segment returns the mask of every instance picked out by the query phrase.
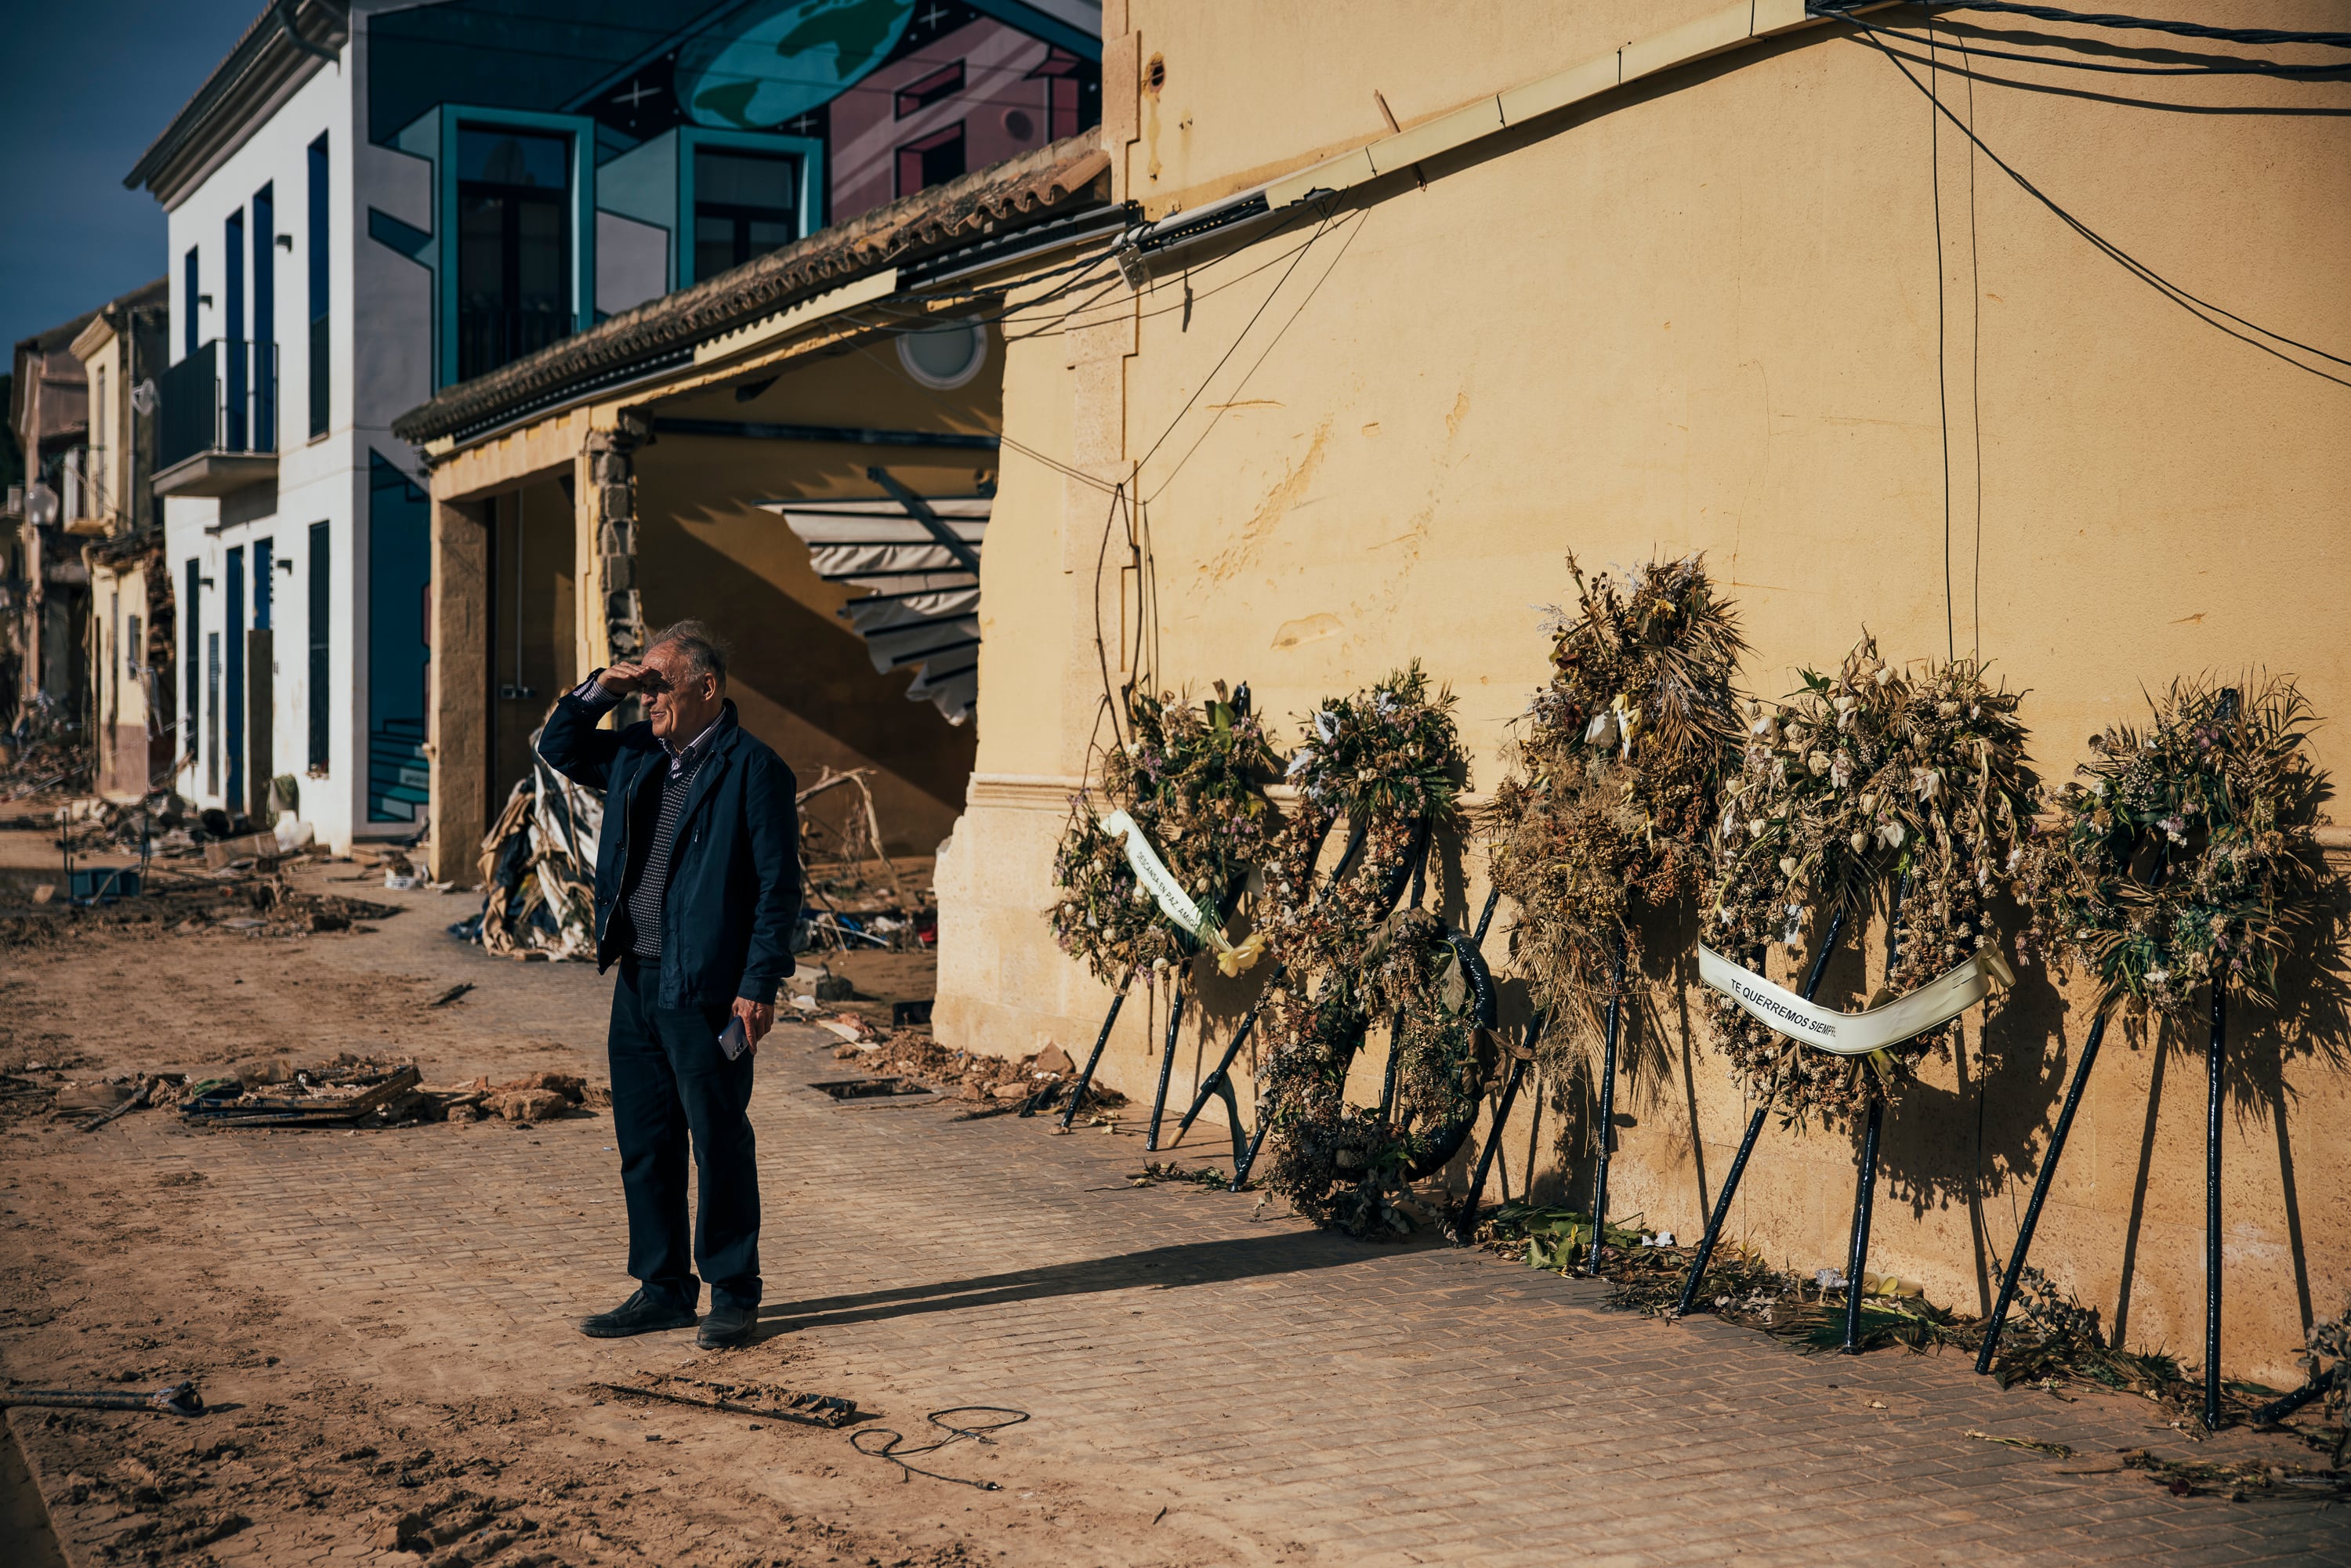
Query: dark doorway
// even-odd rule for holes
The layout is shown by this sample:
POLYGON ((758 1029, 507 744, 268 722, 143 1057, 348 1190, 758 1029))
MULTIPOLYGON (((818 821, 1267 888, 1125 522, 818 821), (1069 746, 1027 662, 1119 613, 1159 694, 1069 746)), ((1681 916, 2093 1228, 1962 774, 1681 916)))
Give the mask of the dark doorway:
POLYGON ((575 512, 562 485, 547 479, 497 497, 486 508, 490 535, 489 760, 486 808, 492 821, 503 808, 512 785, 530 774, 533 737, 556 698, 577 684, 575 571, 575 512))
POLYGON ((567 336, 571 331, 569 143, 564 135, 464 127, 458 133, 458 231, 457 380, 476 377, 567 336))

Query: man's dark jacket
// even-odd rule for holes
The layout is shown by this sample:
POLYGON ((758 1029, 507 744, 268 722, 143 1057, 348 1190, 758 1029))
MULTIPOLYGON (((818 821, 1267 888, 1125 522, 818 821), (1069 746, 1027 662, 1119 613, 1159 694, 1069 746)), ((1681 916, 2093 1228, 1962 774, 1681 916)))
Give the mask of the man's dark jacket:
MULTIPOLYGON (((740 727, 732 700, 726 702, 677 822, 664 904, 657 1006, 723 1009, 737 997, 771 1004, 781 979, 795 967, 790 945, 800 900, 794 774, 772 749, 740 727)), ((600 727, 603 713, 571 695, 559 699, 538 740, 539 753, 549 764, 577 782, 606 795, 593 894, 599 973, 630 948, 622 894, 630 875, 644 863, 669 756, 646 722, 615 731, 600 727)))

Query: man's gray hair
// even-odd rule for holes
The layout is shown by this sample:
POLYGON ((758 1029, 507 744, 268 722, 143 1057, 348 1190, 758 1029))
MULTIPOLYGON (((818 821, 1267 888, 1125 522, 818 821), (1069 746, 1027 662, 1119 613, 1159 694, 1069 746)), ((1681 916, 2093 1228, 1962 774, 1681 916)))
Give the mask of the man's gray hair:
POLYGON ((687 619, 674 623, 654 633, 647 642, 646 653, 664 645, 674 646, 684 658, 691 674, 714 675, 721 690, 726 686, 729 649, 727 643, 700 620, 687 619))

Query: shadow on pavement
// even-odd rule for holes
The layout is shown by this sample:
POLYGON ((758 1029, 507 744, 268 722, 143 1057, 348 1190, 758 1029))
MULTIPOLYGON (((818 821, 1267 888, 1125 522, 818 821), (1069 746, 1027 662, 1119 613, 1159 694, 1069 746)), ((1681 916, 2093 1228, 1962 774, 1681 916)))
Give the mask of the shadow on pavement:
POLYGON ((1128 1254, 870 1292, 766 1303, 759 1311, 763 1333, 860 1322, 1012 1302, 1137 1289, 1172 1289, 1353 1264, 1394 1255, 1395 1248, 1379 1248, 1328 1235, 1292 1233, 1162 1247, 1128 1254))

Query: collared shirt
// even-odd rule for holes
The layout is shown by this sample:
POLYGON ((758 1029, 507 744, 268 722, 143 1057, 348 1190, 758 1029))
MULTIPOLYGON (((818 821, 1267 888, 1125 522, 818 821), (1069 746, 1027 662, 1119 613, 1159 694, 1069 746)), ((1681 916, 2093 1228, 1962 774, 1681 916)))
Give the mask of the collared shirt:
MULTIPOLYGON (((629 951, 639 960, 653 960, 660 957, 664 911, 677 827, 694 779, 704 763, 725 715, 723 711, 691 740, 681 746, 660 737, 670 767, 661 783, 645 855, 622 890, 621 901, 629 919, 629 951)), ((593 710, 601 712, 616 706, 621 698, 591 676, 570 695, 593 710)))

